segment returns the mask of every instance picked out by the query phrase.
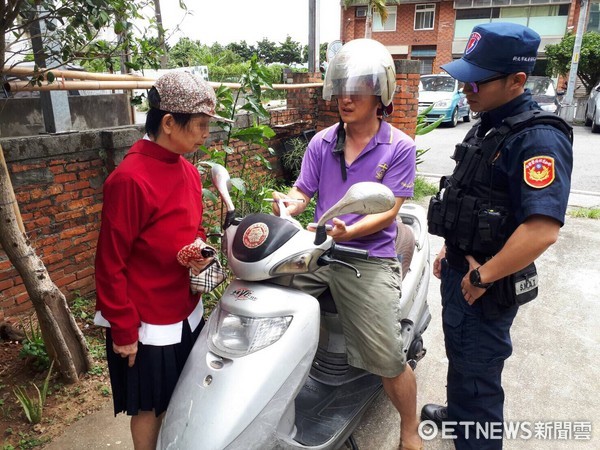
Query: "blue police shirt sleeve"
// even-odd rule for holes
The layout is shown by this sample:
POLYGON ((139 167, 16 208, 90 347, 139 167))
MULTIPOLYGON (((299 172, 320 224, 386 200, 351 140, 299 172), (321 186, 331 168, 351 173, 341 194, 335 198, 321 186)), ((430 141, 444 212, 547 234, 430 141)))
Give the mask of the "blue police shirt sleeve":
POLYGON ((562 226, 564 223, 570 190, 573 159, 572 145, 566 136, 560 131, 550 125, 543 125, 526 131, 519 134, 508 143, 504 156, 504 160, 508 169, 510 198, 517 223, 521 224, 529 217, 533 215, 543 215, 556 219, 562 226))

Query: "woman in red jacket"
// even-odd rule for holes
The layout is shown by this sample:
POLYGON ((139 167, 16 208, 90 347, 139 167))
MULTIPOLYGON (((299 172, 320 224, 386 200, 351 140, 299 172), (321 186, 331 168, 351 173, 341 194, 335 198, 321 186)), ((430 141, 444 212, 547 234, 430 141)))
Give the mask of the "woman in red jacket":
POLYGON ((159 78, 148 96, 150 107, 146 121, 146 136, 133 145, 117 168, 107 179, 103 187, 104 200, 101 228, 96 253, 97 324, 106 327, 107 355, 115 413, 124 412, 131 416, 131 432, 136 450, 155 448, 160 425, 179 375, 203 324, 201 296, 190 291, 189 270, 199 273, 212 259, 199 257, 181 265, 177 257, 182 248, 202 248, 206 236, 202 223, 202 186, 198 170, 183 156, 196 151, 209 135, 209 122, 215 115, 216 96, 212 88, 202 79, 187 72, 171 72, 159 78))

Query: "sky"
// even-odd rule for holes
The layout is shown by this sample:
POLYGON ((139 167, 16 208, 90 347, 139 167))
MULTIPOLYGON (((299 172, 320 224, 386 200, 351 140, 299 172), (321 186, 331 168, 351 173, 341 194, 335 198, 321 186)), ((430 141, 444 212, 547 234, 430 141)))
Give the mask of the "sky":
MULTIPOLYGON (((265 38, 277 43, 285 41, 287 35, 304 45, 308 43, 308 0, 222 0, 218 1, 196 0, 183 0, 188 9, 188 14, 179 8, 179 0, 160 0, 163 26, 171 31, 167 35, 169 44, 173 45, 182 37, 187 37, 193 40, 200 40, 202 44, 210 45, 215 42, 225 45, 229 43, 244 40, 251 46, 265 38), (181 31, 171 34, 178 24, 181 31)), ((340 0, 320 0, 320 43, 329 42, 339 39, 340 19, 340 0)))

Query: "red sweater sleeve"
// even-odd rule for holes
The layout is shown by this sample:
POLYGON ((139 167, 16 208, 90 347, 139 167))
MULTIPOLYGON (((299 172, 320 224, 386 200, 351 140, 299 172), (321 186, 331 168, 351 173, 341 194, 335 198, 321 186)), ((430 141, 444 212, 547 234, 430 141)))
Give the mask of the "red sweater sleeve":
POLYGON ((133 240, 139 235, 141 227, 148 219, 151 209, 148 204, 149 197, 135 181, 126 177, 117 177, 104 185, 104 205, 102 213, 102 225, 97 246, 96 263, 97 305, 102 314, 110 323, 114 341, 119 345, 125 345, 133 343, 138 340, 138 329, 140 325, 140 318, 136 307, 128 296, 127 281, 127 261, 132 249, 133 240))

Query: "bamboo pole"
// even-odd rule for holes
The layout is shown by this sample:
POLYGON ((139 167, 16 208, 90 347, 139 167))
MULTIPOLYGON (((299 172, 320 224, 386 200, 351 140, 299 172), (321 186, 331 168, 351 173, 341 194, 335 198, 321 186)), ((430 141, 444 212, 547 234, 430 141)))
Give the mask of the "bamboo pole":
MULTIPOLYGON (((150 89, 154 84, 155 80, 129 81, 98 81, 94 80, 78 81, 73 81, 57 80, 57 81, 39 86, 26 81, 9 81, 4 84, 5 89, 10 92, 52 91, 53 90, 113 90, 120 89, 124 90, 145 89, 150 89)), ((273 90, 291 90, 322 87, 322 83, 306 83, 302 84, 272 84, 273 90)), ((214 88, 224 86, 233 89, 238 89, 242 86, 238 83, 207 82, 214 88)), ((261 87, 265 90, 268 89, 265 85, 261 87)))
POLYGON ((33 68, 16 66, 12 67, 7 67, 5 66, 3 70, 4 74, 16 76, 25 76, 44 75, 44 80, 46 72, 51 72, 56 77, 60 77, 69 79, 88 80, 111 81, 154 81, 154 78, 141 76, 117 74, 97 73, 81 71, 53 69, 45 69, 35 72, 33 68))

